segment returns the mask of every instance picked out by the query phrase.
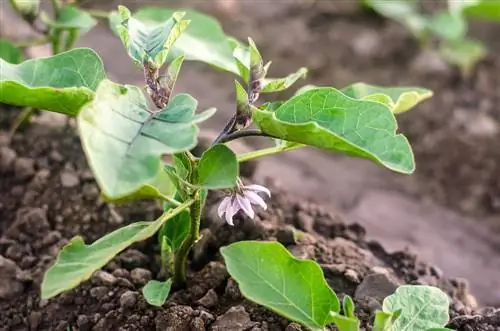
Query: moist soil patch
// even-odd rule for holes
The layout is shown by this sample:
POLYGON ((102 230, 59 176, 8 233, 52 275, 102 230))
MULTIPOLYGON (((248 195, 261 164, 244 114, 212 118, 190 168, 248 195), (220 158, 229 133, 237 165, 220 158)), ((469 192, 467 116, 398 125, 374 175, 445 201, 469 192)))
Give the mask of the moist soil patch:
POLYGON ((50 300, 40 300, 39 291, 43 274, 53 261, 59 249, 74 235, 81 234, 88 243, 117 228, 133 221, 154 219, 162 211, 155 203, 144 202, 123 206, 108 205, 100 199, 98 189, 86 164, 79 141, 71 127, 50 127, 33 123, 26 131, 15 135, 9 145, 6 139, 1 139, 0 222, 0 330, 80 330, 302 330, 299 326, 242 298, 237 285, 229 276, 219 253, 219 247, 241 240, 279 240, 297 257, 314 259, 320 264, 328 282, 341 298, 346 293, 353 297, 364 329, 369 330, 375 309, 381 308, 381 300, 394 291, 398 284, 426 284, 438 286, 448 293, 451 299, 451 327, 461 330, 500 330, 500 311, 490 308, 478 308, 465 280, 449 279, 436 267, 427 264, 410 251, 387 252, 380 243, 366 240, 364 229, 356 223, 348 224, 335 215, 325 212, 317 205, 297 200, 280 188, 279 183, 269 182, 273 195, 267 211, 258 211, 255 222, 240 217, 233 228, 216 217, 217 196, 209 196, 202 222, 202 238, 191 254, 187 288, 173 291, 163 308, 148 307, 140 291, 146 282, 159 276, 159 251, 154 239, 140 243, 126 250, 81 286, 50 300), (294 238, 293 228, 305 232, 297 242, 294 238))

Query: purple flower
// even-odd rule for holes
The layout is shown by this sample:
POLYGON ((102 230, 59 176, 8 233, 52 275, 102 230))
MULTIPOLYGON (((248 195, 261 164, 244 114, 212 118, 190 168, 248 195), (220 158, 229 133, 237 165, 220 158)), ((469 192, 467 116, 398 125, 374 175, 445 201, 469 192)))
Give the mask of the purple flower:
POLYGON ((267 205, 259 194, 260 193, 265 193, 270 197, 271 193, 266 187, 259 185, 251 185, 245 186, 239 182, 236 189, 230 195, 225 197, 221 202, 218 208, 218 213, 219 217, 223 217, 225 214, 225 220, 229 225, 233 225, 233 217, 241 210, 252 219, 254 218, 255 214, 252 205, 260 205, 264 210, 267 209, 267 205))

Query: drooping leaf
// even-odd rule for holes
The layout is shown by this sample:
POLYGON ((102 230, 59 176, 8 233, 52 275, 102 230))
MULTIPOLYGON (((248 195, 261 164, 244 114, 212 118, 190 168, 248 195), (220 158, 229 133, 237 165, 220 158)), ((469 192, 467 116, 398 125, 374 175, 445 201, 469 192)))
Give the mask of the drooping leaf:
POLYGON ((2 59, 9 63, 14 64, 18 64, 22 62, 23 60, 23 55, 20 49, 18 48, 8 40, 0 39, 0 59, 2 59))
POLYGON ((331 314, 331 319, 333 323, 337 326, 338 330, 345 331, 359 331, 359 320, 355 317, 347 317, 334 312, 332 313, 331 314))
POLYGON ((403 285, 398 288, 395 293, 385 298, 383 302, 383 311, 389 313, 399 310, 401 310, 400 316, 393 322, 393 330, 426 330, 430 328, 440 328, 445 326, 449 319, 448 308, 449 310, 449 300, 447 295, 437 287, 422 285, 403 285))
POLYGON ((484 58, 487 54, 487 50, 481 42, 472 40, 465 39, 455 42, 449 42, 444 44, 440 49, 440 53, 443 58, 447 61, 453 64, 458 66, 465 75, 469 74, 478 62, 484 58))
POLYGON ((235 153, 223 144, 217 144, 204 152, 199 162, 197 169, 197 176, 198 180, 197 184, 208 189, 217 189, 232 188, 236 186, 237 178, 239 174, 239 165, 235 153))
POLYGON ((8 63, 0 58, 0 102, 20 106, 25 106, 58 112, 68 115, 75 116, 83 105, 93 99, 96 88, 105 77, 105 73, 102 61, 93 50, 85 48, 78 48, 54 56, 29 60, 16 65, 8 63))
POLYGON ((75 287, 84 281, 88 280, 94 272, 102 267, 122 251, 135 242, 142 241, 154 235, 165 222, 189 206, 189 203, 186 203, 166 213, 153 222, 137 222, 116 230, 99 239, 90 245, 86 245, 83 239, 78 236, 73 238, 60 252, 55 263, 49 268, 44 277, 41 287, 41 296, 44 300, 50 298, 75 287))
POLYGON ((284 78, 277 78, 279 79, 274 78, 264 79, 263 85, 261 93, 279 92, 287 89, 297 81, 302 78, 305 78, 307 73, 307 68, 302 67, 296 72, 291 74, 284 78))
POLYGON ((332 88, 323 87, 313 89, 293 97, 274 111, 270 111, 254 108, 253 113, 254 122, 259 126, 262 131, 280 139, 312 146, 328 150, 341 152, 347 155, 369 159, 394 171, 402 173, 412 173, 415 167, 413 154, 410 146, 405 136, 396 133, 397 125, 394 115, 387 106, 377 102, 362 100, 355 100, 332 88))
POLYGON ((61 10, 59 15, 57 19, 53 20, 46 16, 47 15, 42 16, 45 23, 49 26, 55 29, 59 29, 63 30, 68 29, 76 29, 80 30, 80 33, 83 34, 87 32, 93 28, 97 23, 97 22, 90 14, 85 11, 81 10, 77 7, 72 5, 65 5, 61 10))
POLYGON ((340 312, 340 304, 338 298, 325 281, 322 270, 316 262, 309 260, 300 260, 293 257, 279 242, 240 241, 220 249, 229 273, 239 285, 240 290, 246 298, 271 310, 289 319, 297 322, 312 330, 323 330, 326 325, 332 322, 330 312, 340 312))
POLYGON ((142 290, 144 297, 149 304, 157 307, 161 307, 165 302, 170 292, 171 287, 172 283, 172 279, 170 278, 165 281, 150 280, 144 287, 142 290))
POLYGON ((467 30, 467 23, 462 15, 447 11, 441 11, 432 17, 429 22, 429 29, 436 35, 447 40, 459 40, 464 38, 466 34, 467 30))
POLYGON ((111 27, 115 28, 129 55, 138 65, 142 65, 146 61, 154 62, 157 68, 161 67, 166 60, 169 52, 176 41, 187 27, 190 21, 181 19, 185 16, 185 12, 174 12, 159 23, 152 25, 145 24, 140 20, 133 17, 128 9, 122 5, 118 7, 119 14, 111 14, 109 17, 111 27))
POLYGON ((424 88, 416 87, 383 87, 371 85, 363 83, 354 83, 341 90, 346 95, 352 98, 357 99, 370 100, 380 102, 385 104, 396 114, 408 111, 419 103, 433 96, 433 91, 424 88))
MULTIPOLYGON (((197 61, 204 62, 219 68, 233 73, 238 74, 238 69, 232 55, 232 51, 228 39, 221 26, 214 18, 192 10, 185 10, 186 14, 184 18, 191 21, 189 25, 179 38, 175 43, 171 51, 171 58, 184 54, 186 60, 197 61)), ((176 12, 172 9, 155 7, 141 7, 132 17, 145 23, 158 23, 166 21, 176 12)))
POLYGON ((161 155, 175 153, 188 150, 196 146, 198 129, 196 123, 205 120, 214 113, 213 109, 195 115, 197 101, 187 94, 180 94, 171 99, 166 108, 160 111, 154 112, 149 112, 147 101, 140 89, 133 86, 122 86, 106 80, 101 83, 96 93, 95 99, 84 107, 78 115, 77 122, 83 146, 91 168, 102 191, 108 198, 113 199, 123 198, 136 192, 146 185, 153 185, 158 173, 163 171, 161 155))

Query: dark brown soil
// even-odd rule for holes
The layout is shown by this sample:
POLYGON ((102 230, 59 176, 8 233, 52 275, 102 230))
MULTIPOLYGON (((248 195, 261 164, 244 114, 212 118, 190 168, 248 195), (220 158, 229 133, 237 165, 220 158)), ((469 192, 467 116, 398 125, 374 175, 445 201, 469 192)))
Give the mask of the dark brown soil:
POLYGON ((452 297, 450 325, 460 330, 499 330, 500 311, 475 311, 475 300, 469 292, 465 280, 446 278, 438 268, 428 265, 410 251, 387 253, 380 243, 365 240, 365 230, 358 224, 346 224, 338 217, 322 211, 318 206, 293 199, 275 183, 269 183, 274 194, 267 212, 259 212, 256 222, 239 219, 232 228, 215 216, 215 197, 210 197, 203 219, 203 239, 193 251, 187 289, 175 291, 162 309, 147 306, 139 290, 149 279, 158 277, 158 253, 154 240, 138 244, 124 252, 88 281, 74 290, 47 301, 39 299, 39 288, 42 275, 53 260, 59 248, 76 234, 82 234, 90 242, 116 228, 135 220, 154 219, 160 211, 153 203, 142 203, 131 206, 113 207, 101 202, 96 185, 86 166, 78 139, 70 128, 51 128, 35 124, 24 133, 15 136, 10 147, 3 143, 1 151, 0 258, 0 320, 1 330, 217 330, 300 330, 298 326, 243 299, 236 284, 229 278, 218 251, 219 247, 236 241, 248 239, 279 240, 297 257, 314 259, 321 264, 328 282, 340 296, 348 294, 354 297, 363 327, 369 330, 370 320, 384 297, 392 293, 398 284, 429 284, 441 287, 452 297), (307 233, 298 243, 293 241, 292 226, 307 233))

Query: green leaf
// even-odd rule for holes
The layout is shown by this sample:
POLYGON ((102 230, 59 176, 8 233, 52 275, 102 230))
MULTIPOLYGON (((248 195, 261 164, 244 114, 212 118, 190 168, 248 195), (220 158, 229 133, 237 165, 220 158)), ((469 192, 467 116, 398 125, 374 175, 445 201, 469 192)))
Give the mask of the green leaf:
POLYGON ((345 316, 350 318, 355 317, 354 312, 354 303, 352 299, 349 295, 345 295, 342 302, 343 311, 345 316))
POLYGON ((93 50, 85 48, 78 48, 54 56, 29 60, 17 65, 11 64, 0 59, 0 102, 20 106, 25 106, 58 112, 68 115, 75 116, 83 105, 93 99, 96 88, 105 77, 105 73, 102 61, 93 50))
POLYGON ((291 320, 299 323, 312 330, 322 330, 331 320, 330 312, 340 312, 340 304, 338 298, 325 281, 322 270, 316 262, 309 260, 299 260, 294 257, 278 242, 241 241, 219 249, 225 261, 228 272, 237 282, 242 293, 246 298, 271 310, 291 320))
POLYGON ((184 211, 173 218, 167 222, 161 231, 162 235, 166 240, 171 249, 175 252, 177 251, 188 234, 190 229, 190 215, 188 211, 184 211))
MULTIPOLYGON (((211 17, 192 10, 185 10, 186 13, 185 18, 191 21, 189 25, 176 42, 171 51, 171 57, 175 57, 183 54, 187 60, 204 62, 219 68, 233 73, 238 74, 239 72, 232 54, 232 50, 229 44, 228 38, 218 21, 211 17)), ((171 9, 156 7, 142 7, 133 15, 136 19, 146 23, 160 23, 170 18, 176 12, 171 9)))
POLYGON ((418 0, 393 0, 389 2, 385 0, 365 0, 365 4, 369 6, 374 10, 381 15, 395 20, 416 13, 418 10, 418 0))
POLYGON ((464 39, 460 41, 452 42, 445 43, 440 49, 440 53, 444 59, 450 63, 458 66, 465 75, 469 74, 478 62, 484 58, 487 54, 487 50, 482 43, 477 41, 464 39))
POLYGON ((45 15, 42 16, 42 18, 46 24, 55 29, 76 29, 80 30, 81 34, 85 33, 92 29, 98 22, 87 12, 81 10, 75 6, 67 5, 62 8, 58 17, 55 21, 49 18, 45 15))
POLYGON ((469 4, 463 9, 463 13, 468 17, 475 19, 494 21, 500 21, 500 1, 496 0, 471 1, 470 1, 461 1, 469 4))
POLYGON ((334 312, 332 312, 331 315, 331 321, 337 326, 338 330, 343 331, 359 331, 359 320, 355 317, 347 317, 334 312))
POLYGON ((18 48, 8 40, 0 39, 0 59, 2 59, 9 63, 14 64, 18 64, 22 62, 23 60, 23 55, 20 49, 18 48))
POLYGON ((161 155, 174 153, 189 150, 197 144, 197 135, 199 130, 195 123, 205 120, 214 113, 213 109, 195 115, 197 101, 187 94, 180 94, 171 99, 166 108, 160 111, 149 112, 147 101, 140 89, 134 86, 122 86, 105 79, 101 84, 98 89, 94 100, 83 108, 77 118, 78 127, 84 150, 91 168, 102 191, 108 198, 113 199, 123 198, 136 192, 146 185, 153 185, 159 173, 163 171, 161 155))
POLYGON ((430 30, 436 35, 442 38, 450 41, 463 39, 465 37, 467 30, 467 23, 461 15, 447 11, 441 11, 433 16, 430 20, 428 24, 430 30))
POLYGON ((430 328, 425 331, 454 331, 453 329, 445 328, 430 328))
POLYGON ((185 12, 174 12, 159 24, 151 25, 146 25, 138 19, 132 17, 130 12, 125 6, 118 6, 119 16, 119 20, 116 14, 109 17, 111 26, 115 25, 118 34, 130 56, 138 65, 142 65, 145 61, 150 61, 156 64, 157 68, 161 67, 166 60, 169 52, 172 46, 189 24, 189 20, 181 20, 185 16, 185 12))
POLYGON ((137 222, 116 230, 99 239, 90 245, 86 245, 83 239, 79 236, 75 237, 62 249, 54 263, 45 274, 41 287, 41 295, 42 299, 48 299, 75 287, 84 281, 88 280, 95 271, 101 268, 118 254, 129 246, 136 242, 142 241, 154 235, 165 222, 189 206, 190 202, 182 205, 164 214, 153 222, 137 222))
POLYGON ((24 17, 28 19, 28 21, 31 21, 35 19, 39 11, 40 1, 41 0, 9 0, 10 3, 14 10, 15 10, 24 17))
POLYGON ((396 114, 408 111, 419 103, 433 96, 433 91, 424 88, 416 87, 382 87, 366 84, 361 82, 352 84, 341 90, 346 95, 355 99, 370 100, 380 102, 388 106, 396 114))
POLYGON ((264 79, 261 93, 266 93, 282 91, 288 89, 292 85, 298 80, 306 77, 307 72, 307 68, 302 67, 296 72, 291 74, 284 78, 273 79, 273 78, 268 79, 264 79))
POLYGON ((223 144, 217 144, 204 152, 199 162, 197 169, 197 176, 198 180, 197 184, 208 189, 217 189, 232 188, 236 186, 237 178, 239 174, 239 165, 235 153, 223 144))
POLYGON ((149 304, 157 307, 161 307, 165 302, 170 292, 171 287, 172 283, 172 279, 168 279, 163 282, 155 280, 151 280, 146 284, 142 290, 144 297, 149 304))
POLYGON ((378 102, 352 99, 334 88, 320 87, 308 91, 293 97, 274 111, 269 111, 253 108, 253 119, 262 131, 280 139, 312 146, 328 150, 341 152, 347 155, 369 159, 394 171, 402 173, 411 173, 415 170, 414 158, 409 144, 405 136, 396 133, 397 125, 394 115, 388 107, 378 102))
POLYGON ((394 320, 394 316, 392 312, 377 311, 375 315, 375 318, 373 327, 373 331, 387 331, 391 330, 392 324, 394 320))
POLYGON ((447 295, 438 288, 424 285, 403 285, 398 288, 394 294, 384 299, 383 304, 383 311, 389 313, 401 309, 401 315, 393 322, 393 330, 426 330, 430 328, 440 328, 446 325, 449 319, 448 311, 449 307, 449 300, 447 295))

